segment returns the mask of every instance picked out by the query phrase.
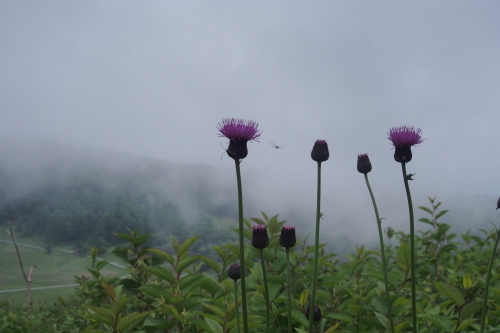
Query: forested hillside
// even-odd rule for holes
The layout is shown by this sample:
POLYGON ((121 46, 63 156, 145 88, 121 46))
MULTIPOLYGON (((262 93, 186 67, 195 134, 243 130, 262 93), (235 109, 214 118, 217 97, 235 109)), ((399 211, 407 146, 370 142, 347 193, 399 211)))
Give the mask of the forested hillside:
POLYGON ((0 222, 5 226, 11 219, 17 233, 23 236, 41 236, 50 244, 74 244, 82 247, 111 245, 120 240, 112 234, 131 228, 143 232, 154 232, 153 242, 160 244, 167 241, 169 234, 182 239, 200 233, 208 240, 223 241, 230 237, 230 231, 221 232, 212 222, 234 218, 234 203, 231 195, 221 196, 221 186, 215 189, 213 181, 218 171, 208 166, 192 166, 126 155, 114 152, 100 151, 27 140, 22 142, 4 141, 1 148, 2 158, 0 162, 0 222))

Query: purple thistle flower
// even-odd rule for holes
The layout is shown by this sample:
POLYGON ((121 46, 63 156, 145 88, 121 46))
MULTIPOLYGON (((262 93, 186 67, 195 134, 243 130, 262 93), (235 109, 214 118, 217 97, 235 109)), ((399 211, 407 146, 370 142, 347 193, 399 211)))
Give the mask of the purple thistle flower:
POLYGON ((236 263, 232 263, 234 264, 231 264, 228 270, 228 277, 234 280, 237 280, 241 278, 241 269, 240 264, 236 263))
POLYGON ((495 209, 499 209, 500 207, 500 197, 497 202, 497 208, 495 209))
POLYGON ((230 140, 229 145, 226 151, 231 158, 238 160, 245 158, 248 154, 247 143, 249 141, 257 141, 261 133, 258 129, 258 123, 254 121, 235 118, 225 118, 217 127, 220 133, 217 135, 220 137, 225 137, 230 140))
POLYGON ((258 249, 262 249, 266 248, 269 244, 269 238, 267 232, 267 226, 265 225, 254 225, 253 228, 252 246, 258 249))
POLYGON ((329 151, 328 146, 325 140, 317 140, 314 145, 311 154, 311 158, 315 161, 320 163, 325 161, 329 159, 329 151))
POLYGON ((281 246, 285 248, 290 248, 294 247, 296 243, 296 239, 295 228, 294 226, 283 226, 281 230, 280 238, 279 241, 281 246))
POLYGON ((387 138, 390 140, 395 148, 394 158, 397 162, 404 163, 411 161, 412 157, 411 147, 419 144, 423 142, 423 140, 421 137, 422 130, 420 128, 416 128, 412 126, 402 126, 398 127, 394 127, 389 130, 387 138))
POLYGON ((372 169, 372 167, 371 163, 367 154, 360 154, 358 155, 357 168, 358 172, 365 174, 369 173, 372 169))
POLYGON ((218 124, 218 129, 220 133, 218 136, 221 137, 225 137, 231 140, 237 140, 256 141, 260 137, 261 131, 258 130, 258 123, 254 121, 235 118, 224 118, 221 123, 218 124))

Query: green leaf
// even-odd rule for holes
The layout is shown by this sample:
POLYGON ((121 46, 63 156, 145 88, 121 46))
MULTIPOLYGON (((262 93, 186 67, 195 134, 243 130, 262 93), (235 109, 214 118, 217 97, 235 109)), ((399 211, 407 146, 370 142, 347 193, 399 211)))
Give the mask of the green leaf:
POLYGON ((211 304, 203 303, 202 305, 206 308, 210 310, 216 314, 223 319, 226 317, 226 312, 215 305, 211 304))
POLYGON ((479 301, 474 301, 463 306, 462 310, 460 314, 460 318, 463 319, 467 318, 468 317, 482 308, 482 301, 481 301, 477 300, 479 301))
POLYGON ((128 300, 128 298, 120 298, 122 299, 117 299, 114 303, 111 309, 112 312, 115 317, 117 317, 127 302, 128 300))
POLYGON ((422 314, 417 316, 419 317, 430 322, 436 326, 437 328, 444 329, 448 332, 452 332, 454 330, 455 324, 450 320, 445 317, 439 315, 422 314))
POLYGON ((420 209, 431 214, 432 214, 432 212, 429 208, 422 206, 420 206, 419 209, 420 209))
POLYGON ((204 263, 210 267, 218 274, 220 274, 222 270, 217 262, 207 257, 202 257, 201 259, 204 263))
POLYGON ((137 324, 140 320, 149 315, 149 312, 141 313, 140 314, 136 312, 134 313, 129 314, 121 319, 118 324, 117 327, 118 332, 121 332, 137 324))
POLYGON ((216 321, 212 319, 208 318, 204 318, 206 322, 212 331, 214 333, 224 333, 223 330, 222 326, 216 321))
POLYGON ((411 260, 411 251, 410 246, 409 244, 405 242, 401 242, 401 243, 397 251, 398 265, 404 270, 408 270, 410 266, 411 260))
POLYGON ((179 264, 175 267, 175 271, 178 273, 181 273, 184 269, 202 258, 203 257, 199 255, 195 255, 195 256, 187 258, 178 263, 179 264))
POLYGON ((448 212, 450 211, 448 210, 444 210, 440 212, 439 212, 435 217, 436 220, 447 213, 448 212))
POLYGON ((114 318, 112 312, 103 308, 98 307, 89 305, 86 305, 86 307, 100 316, 106 319, 112 324, 109 325, 113 326, 114 318))
POLYGON ((459 289, 451 285, 441 282, 437 282, 436 285, 437 289, 443 294, 455 303, 459 307, 465 304, 465 300, 462 294, 459 289))
POLYGON ((385 327, 383 328, 389 329, 389 322, 387 317, 386 317, 382 314, 378 312, 374 312, 376 317, 377 317, 378 321, 385 327))
POLYGON ((177 251, 179 247, 179 243, 177 239, 177 238, 172 235, 171 234, 170 239, 171 245, 174 250, 177 251))
POLYGON ((98 270, 102 269, 105 266, 110 262, 106 260, 102 260, 97 263, 95 268, 98 270))
POLYGON ((142 271, 143 270, 156 276, 168 282, 173 285, 177 282, 174 276, 170 271, 163 267, 159 266, 148 266, 146 267, 142 267, 142 271))
POLYGON ((160 258, 166 261, 172 265, 174 265, 175 262, 174 259, 171 254, 167 252, 160 249, 153 248, 149 248, 148 251, 149 252, 154 254, 160 258))
POLYGON ((198 235, 196 236, 194 236, 188 239, 180 245, 177 251, 177 256, 179 257, 185 253, 194 243, 200 236, 198 235))

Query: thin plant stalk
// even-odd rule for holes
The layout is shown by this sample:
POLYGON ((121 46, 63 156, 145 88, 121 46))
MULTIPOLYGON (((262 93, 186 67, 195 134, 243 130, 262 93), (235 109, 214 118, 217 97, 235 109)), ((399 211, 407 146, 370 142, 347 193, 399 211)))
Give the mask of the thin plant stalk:
POLYGON ((267 279, 265 265, 264 257, 263 253, 263 249, 259 249, 260 253, 262 269, 262 271, 264 282, 265 293, 266 311, 266 333, 269 333, 270 323, 270 306, 269 295, 267 279))
POLYGON ((485 321, 487 309, 487 301, 491 277, 491 273, 495 255, 498 245, 500 237, 500 231, 498 228, 493 250, 490 256, 486 282, 482 309, 481 322, 480 329, 480 333, 484 333, 485 325, 485 321))
POLYGON ((291 294, 292 292, 291 287, 292 289, 291 280, 291 271, 290 266, 289 253, 290 249, 286 247, 286 257, 287 277, 287 302, 288 322, 288 333, 292 333, 292 307, 291 294))
POLYGON ((242 190, 240 168, 240 160, 235 159, 238 192, 239 224, 239 241, 241 277, 241 290, 243 319, 243 323, 244 333, 248 333, 247 303, 246 302, 246 286, 245 273, 246 271, 245 266, 244 243, 243 215, 243 207, 242 190))
POLYGON ((238 293, 237 282, 238 281, 234 280, 234 287, 235 301, 235 305, 237 324, 237 329, 238 333, 240 333, 240 323, 239 312, 238 297, 238 293))
POLYGON ((414 217, 412 201, 408 182, 408 178, 406 170, 406 162, 401 162, 404 181, 407 196, 409 212, 410 222, 410 241, 411 263, 410 261, 411 269, 411 293, 412 315, 412 332, 417 333, 418 331, 417 325, 416 306, 416 284, 415 261, 415 253, 414 230, 414 217))
POLYGON ((313 327, 314 311, 315 301, 317 282, 318 271, 319 251, 319 234, 321 213, 320 209, 321 195, 321 162, 317 162, 318 166, 317 179, 317 204, 315 236, 314 263, 313 276, 311 292, 311 299, 309 317, 309 333, 313 333, 313 327))
POLYGON ((379 215, 377 205, 369 182, 367 173, 364 173, 365 180, 370 194, 374 209, 376 217, 378 229, 380 245, 381 247, 382 265, 386 295, 388 307, 388 315, 391 333, 394 333, 394 327, 392 313, 392 308, 389 290, 387 274, 387 270, 385 252, 382 229, 381 224, 381 219, 379 215))

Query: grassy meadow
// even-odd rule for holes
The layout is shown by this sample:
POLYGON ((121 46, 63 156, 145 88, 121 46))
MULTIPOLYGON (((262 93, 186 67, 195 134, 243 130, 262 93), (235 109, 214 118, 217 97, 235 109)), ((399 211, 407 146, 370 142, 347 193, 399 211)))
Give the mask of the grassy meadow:
MULTIPOLYGON (((69 254, 61 251, 61 249, 70 251, 70 247, 53 247, 50 254, 43 250, 19 246, 19 250, 22 257, 24 268, 27 275, 32 265, 36 266, 33 276, 31 288, 59 285, 74 284, 74 276, 91 275, 87 270, 90 266, 90 259, 85 257, 69 254)), ((16 289, 26 289, 26 284, 20 268, 14 245, 2 242, 0 242, 0 265, 2 274, 0 274, 0 291, 16 289)), ((31 298, 33 303, 44 301, 50 301, 60 297, 66 298, 74 294, 75 287, 65 287, 61 288, 42 290, 31 290, 31 298)), ((25 302, 25 292, 13 292, 11 293, 0 293, 0 302, 25 302)), ((128 274, 126 270, 111 265, 107 265, 102 271, 103 275, 123 276, 128 274)), ((17 242, 39 246, 43 246, 41 242, 33 238, 16 240, 17 242)), ((111 254, 101 255, 104 259, 117 262, 116 258, 111 254)))

